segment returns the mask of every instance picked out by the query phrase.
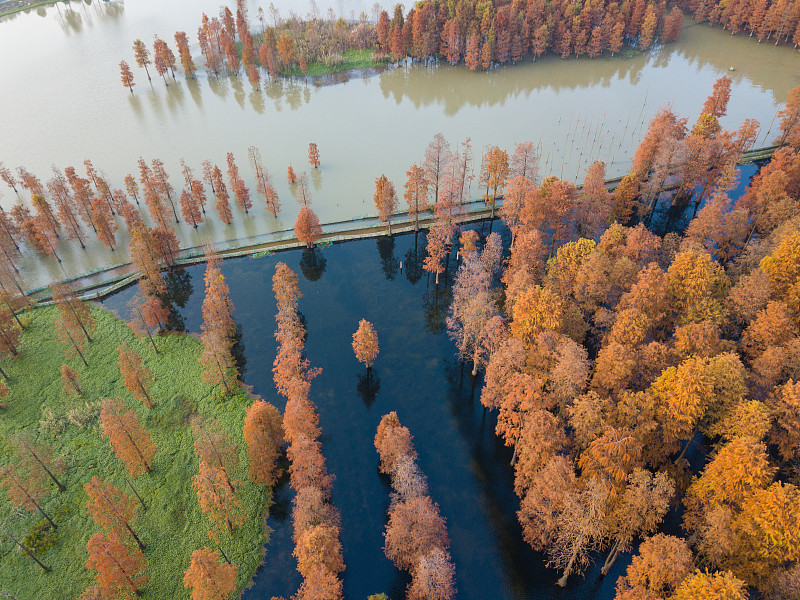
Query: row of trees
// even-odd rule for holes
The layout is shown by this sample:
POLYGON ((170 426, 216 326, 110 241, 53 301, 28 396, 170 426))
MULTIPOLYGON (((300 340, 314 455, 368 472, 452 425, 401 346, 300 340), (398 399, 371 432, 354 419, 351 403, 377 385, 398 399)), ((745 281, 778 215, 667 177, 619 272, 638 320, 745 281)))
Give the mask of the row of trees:
POLYGON ((794 0, 762 0, 758 2, 747 2, 739 0, 732 2, 718 2, 707 0, 684 0, 678 4, 684 10, 690 13, 699 22, 719 23, 733 34, 747 32, 751 37, 756 36, 759 42, 766 40, 774 40, 776 46, 780 43, 793 43, 796 47, 800 40, 800 7, 794 0))
POLYGON ((404 16, 401 5, 396 5, 392 17, 385 10, 379 15, 377 27, 377 46, 380 52, 391 54, 395 60, 409 56, 423 61, 438 55, 452 64, 462 61, 472 70, 489 68, 494 64, 515 63, 530 55, 534 58, 551 51, 563 57, 588 55, 591 59, 605 52, 618 53, 625 42, 644 50, 650 47, 657 37, 665 41, 674 41, 678 37, 682 24, 682 14, 676 7, 667 14, 666 2, 601 2, 577 7, 566 2, 537 2, 485 3, 462 0, 454 3, 420 2, 404 16))
POLYGON ((394 491, 389 509, 389 518, 385 534, 385 554, 397 567, 411 573, 412 579, 407 589, 407 597, 411 600, 451 600, 455 595, 455 569, 448 550, 450 544, 444 518, 440 515, 438 505, 432 501, 428 493, 427 482, 417 463, 417 454, 413 447, 412 437, 407 427, 402 426, 395 411, 382 416, 375 438, 375 446, 380 456, 380 471, 390 477, 394 491))
MULTIPOLYGON (((242 178, 232 153, 227 153, 227 179, 220 167, 210 161, 203 161, 201 178, 181 159, 185 188, 177 195, 161 160, 153 159, 149 165, 142 157, 138 162, 139 178, 129 174, 124 177, 125 190, 112 188, 90 160, 84 161, 87 177, 80 176, 74 167, 66 167, 63 172, 53 168, 53 177, 44 184, 24 167, 17 167, 17 176, 0 163, 0 177, 20 198, 19 187, 30 192, 32 211, 22 202, 15 204, 8 213, 0 209, 0 287, 12 295, 23 289, 18 264, 22 239, 36 251, 61 261, 57 253, 61 240, 76 241, 82 249, 86 248, 87 228, 91 228, 101 242, 113 251, 118 242, 119 214, 130 237, 131 246, 141 250, 146 247, 163 264, 173 264, 179 251, 179 243, 171 222, 180 223, 179 211, 185 222, 196 228, 206 219, 207 189, 213 197, 215 207, 221 221, 227 225, 232 222, 231 191, 238 205, 247 213, 253 206, 251 192, 242 178), (140 199, 145 202, 153 228, 147 229, 140 214, 140 199)), ((307 172, 296 176, 290 165, 287 176, 293 191, 304 208, 298 218, 298 231, 305 242, 320 234, 319 222, 309 206, 311 196, 307 172)), ((256 191, 262 196, 267 211, 276 219, 280 211, 280 201, 257 147, 248 148, 248 156, 256 181, 256 191)), ((319 151, 315 143, 309 143, 309 165, 319 168, 319 151)))
POLYGON ((501 215, 512 233, 511 251, 498 280, 499 240, 490 234, 479 253, 476 235, 464 231, 459 242, 463 261, 456 275, 447 326, 462 358, 487 371, 480 401, 497 413, 497 432, 512 449, 516 491, 521 501, 518 514, 526 542, 547 556, 548 565, 561 571, 560 585, 587 566, 597 550, 606 550, 603 573, 640 538, 647 538, 617 589, 617 598, 697 598, 715 591, 743 599, 749 586, 776 597, 790 597, 797 580, 798 481, 797 368, 800 250, 800 168, 797 109, 800 88, 793 90, 780 118, 780 148, 736 203, 720 200, 735 180, 735 162, 755 126, 747 123, 737 132, 726 132, 717 126, 727 104, 729 81, 719 80, 690 134, 682 120, 659 112, 635 155, 633 171, 612 194, 602 183, 603 164, 592 165, 582 191, 569 182, 547 177, 541 184, 520 175, 507 181, 501 215), (611 220, 631 217, 646 220, 658 201, 694 203, 697 215, 683 236, 672 233, 660 239, 641 224, 629 228, 611 220), (687 540, 654 533, 671 506, 683 505, 687 540), (685 457, 698 435, 713 447, 709 461, 701 473, 693 474, 685 457), (619 211, 624 197, 630 197, 630 211, 619 211))
MULTIPOLYGON (((551 51, 565 58, 571 55, 596 57, 606 52, 617 54, 626 43, 646 51, 657 39, 674 42, 681 31, 683 16, 677 5, 668 13, 665 1, 598 2, 578 7, 567 2, 481 2, 466 0, 445 3, 438 0, 426 0, 417 3, 405 13, 401 4, 396 5, 392 14, 375 6, 371 20, 363 11, 357 23, 347 23, 330 10, 324 19, 315 8, 304 22, 293 11, 288 19, 282 19, 277 9, 270 6, 269 19, 259 7, 260 32, 253 35, 244 3, 237 1, 235 18, 230 8, 222 7, 218 16, 203 15, 198 32, 198 40, 207 70, 216 76, 224 72, 236 74, 243 69, 254 86, 259 87, 261 66, 272 77, 298 69, 304 75, 312 61, 334 66, 344 61, 343 55, 350 49, 371 49, 379 56, 398 60, 410 57, 424 62, 439 56, 453 65, 462 61, 470 70, 487 69, 496 64, 516 63, 528 56, 538 57, 551 51)), ((174 77, 176 58, 165 42, 156 36, 152 60, 145 44, 140 40, 134 41, 134 55, 139 66, 145 68, 152 63, 167 84, 167 73, 174 77)), ((189 51, 186 32, 176 32, 175 39, 186 77, 194 77, 196 67, 189 51)), ((127 62, 120 63, 123 85, 132 89, 132 77, 127 62)))
POLYGON ((294 553, 303 582, 294 599, 307 600, 317 598, 342 599, 342 583, 338 576, 345 568, 339 536, 341 524, 339 512, 330 502, 332 478, 328 473, 320 442, 321 431, 315 405, 309 397, 310 381, 321 371, 311 367, 304 355, 305 328, 298 312, 298 301, 301 296, 297 275, 283 263, 278 262, 273 280, 277 309, 276 319, 278 348, 273 368, 274 380, 278 393, 287 398, 283 422, 285 437, 289 444, 287 454, 290 461, 290 483, 295 492, 292 508, 294 553))
POLYGON ((686 118, 678 118, 670 109, 661 109, 651 122, 645 135, 634 155, 631 173, 623 179, 615 190, 612 214, 622 222, 627 222, 635 212, 648 223, 664 191, 671 190, 673 204, 685 203, 692 197, 696 209, 713 192, 713 202, 731 204, 725 194, 737 184, 737 166, 742 154, 754 145, 760 124, 755 119, 746 119, 737 131, 726 131, 720 126, 719 119, 725 116, 730 95, 731 79, 723 76, 715 83, 713 92, 706 101, 694 126, 689 131, 686 118))

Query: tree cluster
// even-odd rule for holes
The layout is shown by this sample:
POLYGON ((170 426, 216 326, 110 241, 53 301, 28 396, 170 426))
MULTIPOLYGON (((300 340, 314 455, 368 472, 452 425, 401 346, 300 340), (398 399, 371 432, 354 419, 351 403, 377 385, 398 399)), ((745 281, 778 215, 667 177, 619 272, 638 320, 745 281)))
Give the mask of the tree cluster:
POLYGON ((752 123, 731 134, 718 126, 729 96, 729 81, 719 80, 690 133, 684 121, 662 110, 634 156, 633 171, 612 194, 602 184, 602 163, 594 164, 582 189, 551 176, 539 185, 523 175, 508 181, 501 215, 514 237, 502 277, 504 317, 483 261, 493 242, 478 253, 474 236, 462 235, 463 261, 455 281, 449 326, 462 357, 486 368, 481 403, 497 412, 497 432, 514 451, 515 489, 521 500, 518 515, 526 542, 547 556, 548 565, 561 571, 560 585, 587 566, 598 549, 607 552, 603 573, 640 538, 646 538, 625 577, 617 583, 618 599, 722 597, 744 598, 748 586, 778 596, 797 587, 798 539, 798 391, 800 283, 800 158, 797 153, 795 89, 781 114, 779 142, 788 142, 755 177, 737 202, 722 198, 735 181, 735 163, 751 136, 752 123), (640 224, 629 228, 616 221, 623 191, 640 219, 646 220, 656 196, 696 204, 696 216, 683 236, 672 233, 660 238, 640 224), (687 540, 655 533, 668 510, 682 502, 687 540), (699 435, 714 448, 704 469, 693 476, 685 456, 699 435))
POLYGON ((714 85, 713 93, 708 97, 694 126, 689 131, 686 118, 679 118, 668 108, 662 108, 650 123, 643 139, 634 155, 631 173, 625 177, 615 190, 612 208, 612 215, 622 222, 628 222, 634 214, 649 222, 659 202, 666 196, 674 206, 694 200, 696 210, 707 196, 718 212, 728 212, 731 202, 726 193, 737 185, 737 165, 743 153, 751 148, 755 142, 759 124, 756 120, 746 119, 736 132, 723 130, 718 120, 726 115, 731 88, 730 77, 721 77, 714 85))
POLYGON ((305 328, 298 314, 298 302, 300 295, 297 275, 283 263, 279 262, 272 282, 277 306, 277 331, 278 349, 273 371, 277 391, 287 399, 283 420, 284 435, 289 445, 287 453, 290 463, 290 483, 295 492, 292 508, 294 553, 303 582, 293 599, 308 600, 313 598, 342 599, 342 583, 338 576, 345 568, 339 536, 341 524, 338 510, 330 503, 332 477, 328 473, 320 442, 321 430, 315 405, 309 397, 311 379, 319 373, 319 369, 312 369, 304 354, 305 328))
POLYGON ((94 535, 87 544, 89 555, 86 566, 97 571, 97 585, 90 587, 82 597, 119 598, 128 598, 132 595, 139 595, 141 586, 148 580, 144 574, 146 562, 143 552, 146 547, 132 527, 132 521, 137 515, 137 507, 135 501, 127 496, 110 483, 95 476, 84 488, 88 496, 87 510, 92 516, 95 522, 105 530, 94 535))
POLYGON ((733 34, 747 32, 750 37, 756 36, 759 43, 765 40, 774 40, 776 45, 783 43, 792 43, 796 46, 800 41, 800 5, 791 0, 763 0, 756 2, 748 2, 741 0, 730 2, 720 2, 709 0, 682 0, 678 5, 693 16, 696 21, 720 24, 733 34))
MULTIPOLYGON (((373 50, 376 56, 400 60, 408 57, 425 62, 440 58, 452 64, 463 63, 471 70, 518 62, 527 57, 537 58, 550 51, 564 58, 572 55, 594 58, 608 51, 613 56, 626 44, 646 51, 656 40, 668 42, 678 38, 684 16, 676 5, 669 12, 665 1, 640 0, 620 3, 605 0, 585 5, 575 5, 565 1, 552 2, 516 0, 512 2, 465 0, 450 2, 426 0, 415 3, 406 13, 399 3, 391 13, 375 5, 372 18, 362 11, 357 22, 347 22, 330 9, 324 18, 314 6, 305 21, 292 11, 286 19, 271 5, 268 16, 259 7, 257 33, 253 36, 244 2, 237 1, 235 18, 230 8, 222 6, 218 16, 203 15, 197 34, 206 69, 216 76, 226 73, 237 75, 243 68, 254 87, 259 88, 260 67, 271 77, 294 72, 305 74, 311 61, 334 67, 342 63, 348 50, 373 50)), ((139 40, 134 41, 134 53, 137 64, 146 69, 153 62, 167 84, 166 73, 170 69, 174 78, 175 57, 164 41, 156 38, 152 60, 145 44, 139 40)), ((188 49, 186 32, 176 32, 175 39, 186 77, 194 77, 196 69, 188 49)), ((127 62, 120 63, 122 83, 132 91, 132 78, 127 62)), ((774 20, 788 19, 792 4, 788 3, 774 20)), ((781 24, 780 31, 785 38, 788 25, 781 24)))
POLYGON ((444 518, 440 514, 438 505, 428 495, 427 481, 417 462, 417 454, 413 447, 412 437, 407 427, 402 426, 396 412, 390 412, 382 417, 377 429, 375 445, 380 457, 380 471, 390 477, 393 490, 385 536, 384 554, 398 567, 409 572, 412 578, 407 590, 407 597, 411 600, 450 600, 456 595, 455 567, 448 551, 450 543, 444 518))
MULTIPOLYGON (((16 310, 28 304, 24 294, 24 282, 18 266, 22 242, 35 251, 60 261, 58 250, 62 241, 77 242, 82 249, 86 249, 88 227, 106 247, 113 251, 118 244, 120 230, 127 231, 132 262, 149 281, 143 300, 164 294, 164 287, 156 278, 160 270, 174 265, 180 250, 174 224, 180 223, 180 218, 196 229, 208 218, 206 210, 211 198, 220 220, 227 225, 233 221, 232 197, 246 214, 253 206, 251 193, 240 173, 233 153, 227 153, 225 177, 221 168, 208 159, 202 162, 202 175, 197 175, 189 165, 180 159, 185 186, 177 193, 162 161, 156 158, 149 163, 140 157, 138 161, 138 178, 129 173, 124 178, 124 189, 112 188, 100 170, 88 159, 84 161, 86 178, 71 166, 61 171, 53 167, 53 175, 44 185, 36 175, 19 166, 15 175, 0 162, 0 179, 12 189, 20 201, 7 212, 0 209, 0 330, 7 316, 5 306, 13 319, 16 310), (141 217, 141 200, 147 210, 150 225, 141 217), (24 188, 30 195, 30 206, 26 205, 21 192, 24 188)), ((301 173, 293 183, 293 191, 302 206, 296 228, 298 239, 311 246, 321 233, 318 219, 309 205, 311 198, 307 173, 301 173)), ((263 199, 266 210, 276 219, 281 209, 280 200, 257 147, 250 146, 248 155, 258 193, 263 199)), ((319 167, 319 152, 312 142, 309 155, 311 166, 319 167)))

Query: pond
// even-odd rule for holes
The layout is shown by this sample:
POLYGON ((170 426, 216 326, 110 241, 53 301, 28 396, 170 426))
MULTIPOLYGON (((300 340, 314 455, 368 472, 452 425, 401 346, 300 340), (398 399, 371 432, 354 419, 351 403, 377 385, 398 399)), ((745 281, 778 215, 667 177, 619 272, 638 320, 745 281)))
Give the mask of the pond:
MULTIPOLYGON (((283 411, 285 401, 275 393, 271 370, 276 351, 274 314, 276 310, 271 284, 276 262, 283 261, 298 274, 303 295, 299 307, 308 328, 307 357, 323 373, 312 381, 311 396, 319 409, 323 451, 334 479, 332 500, 342 514, 342 542, 346 567, 343 579, 345 597, 358 600, 382 591, 395 600, 403 598, 408 579, 385 558, 382 548, 390 488, 387 479, 378 472, 378 457, 373 441, 380 417, 393 409, 413 434, 420 465, 428 479, 431 495, 446 519, 456 573, 459 600, 612 599, 616 580, 624 571, 631 556, 621 557, 606 578, 599 577, 600 562, 583 577, 572 577, 565 591, 554 585, 558 574, 544 567, 544 559, 523 541, 516 516, 519 502, 514 494, 510 452, 495 434, 495 414, 486 412, 479 401, 482 379, 470 377, 471 367, 462 368, 444 326, 455 263, 454 254, 449 260, 449 279, 437 286, 420 265, 425 251, 425 233, 336 244, 323 249, 287 251, 259 259, 239 258, 224 261, 223 268, 235 308, 234 316, 243 333, 244 382, 283 411), (350 342, 361 318, 371 321, 378 332, 380 351, 371 380, 354 357, 350 342)), ((268 524, 272 531, 264 563, 244 600, 258 600, 280 595, 289 598, 302 582, 292 555, 291 490, 285 480, 277 489, 268 524)), ((200 331, 204 265, 174 272, 169 278, 180 319, 189 332, 200 331)), ((135 290, 129 289, 107 299, 104 306, 126 316, 125 304, 135 290)), ((511 239, 499 220, 492 227, 502 233, 506 249, 511 239)), ((489 231, 489 222, 473 225, 484 237, 489 231)), ((680 521, 673 515, 667 519, 670 530, 676 531, 680 521)))
MULTIPOLYGON (((605 160, 610 177, 624 173, 645 126, 660 105, 671 103, 676 113, 694 120, 715 79, 726 74, 733 78, 732 99, 723 126, 734 129, 748 116, 763 123, 758 145, 775 137, 773 118, 800 74, 800 63, 792 47, 777 47, 687 21, 678 41, 627 57, 563 59, 552 56, 483 73, 446 65, 391 68, 368 78, 354 77, 332 86, 282 79, 255 90, 243 77, 208 78, 202 71, 197 80, 147 81, 142 70, 133 66, 137 84, 132 95, 119 83, 119 60, 132 61, 131 42, 138 37, 149 43, 155 33, 172 44, 175 30, 187 30, 197 64, 201 62, 195 34, 202 10, 216 15, 220 0, 159 2, 152 0, 134 2, 83 0, 43 7, 0 20, 0 56, 15 58, 0 63, 0 162, 12 168, 23 166, 46 181, 52 167, 79 166, 88 157, 117 189, 126 173, 137 173, 137 158, 162 158, 177 190, 182 182, 180 158, 197 171, 205 158, 223 164, 227 152, 233 152, 248 186, 255 182, 247 160, 248 146, 258 146, 284 206, 277 220, 268 215, 257 197, 251 216, 235 208, 233 224, 225 227, 215 216, 195 230, 182 223, 177 230, 183 247, 248 238, 290 231, 299 208, 284 177, 288 166, 306 170, 308 142, 319 144, 322 167, 312 173, 313 207, 324 224, 376 213, 372 201, 375 178, 384 172, 401 193, 407 167, 421 160, 432 135, 441 131, 455 148, 470 136, 477 170, 484 146, 495 145, 511 151, 516 143, 529 140, 541 146, 541 172, 579 180, 592 160, 605 160)), ((21 262, 29 288, 128 261, 125 235, 114 253, 94 240, 84 252, 75 245, 61 243, 62 264, 26 250, 21 262)), ((342 0, 333 3, 335 11, 348 17, 362 10, 371 11, 371 3, 342 0)), ((0 192, 0 205, 6 208, 18 200, 5 185, 0 192)), ((276 3, 285 17, 290 7, 305 13, 305 5, 287 1, 276 3)), ((248 1, 253 26, 259 2, 248 1)), ((474 181, 471 195, 481 195, 474 181)))

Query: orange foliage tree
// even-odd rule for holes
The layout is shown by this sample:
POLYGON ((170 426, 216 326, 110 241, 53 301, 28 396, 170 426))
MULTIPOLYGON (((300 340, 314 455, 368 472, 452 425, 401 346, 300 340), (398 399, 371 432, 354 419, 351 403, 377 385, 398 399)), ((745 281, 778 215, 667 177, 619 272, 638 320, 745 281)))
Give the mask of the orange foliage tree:
POLYGON ((118 458, 123 461, 132 477, 152 470, 151 464, 156 448, 148 431, 141 426, 137 415, 119 400, 107 398, 101 402, 100 424, 103 436, 108 439, 118 458))
POLYGON ((229 296, 229 290, 217 258, 209 247, 206 252, 207 265, 205 277, 206 294, 202 304, 203 320, 201 339, 203 346, 203 352, 199 360, 205 369, 203 376, 204 381, 212 385, 222 384, 227 392, 231 392, 231 387, 237 383, 238 373, 231 353, 235 325, 232 317, 233 305, 229 296))
POLYGON ((193 61, 189 47, 187 35, 184 31, 177 31, 174 36, 185 75, 188 78, 193 78, 196 71, 196 67, 193 61))
POLYGON ((10 464, 0 469, 0 485, 6 488, 10 502, 14 505, 29 511, 37 510, 49 523, 55 530, 57 526, 53 520, 44 510, 41 504, 43 496, 47 493, 44 473, 36 471, 25 471, 10 464))
POLYGON ((360 319, 357 331, 353 335, 352 345, 356 357, 358 361, 362 363, 370 370, 379 352, 378 337, 373 325, 364 319, 360 319))
POLYGON ((85 362, 81 350, 83 346, 83 339, 91 343, 91 334, 94 330, 96 325, 88 304, 78 298, 73 289, 65 283, 50 285, 53 292, 53 299, 59 311, 59 315, 56 320, 56 326, 58 334, 62 341, 71 344, 85 362))
POLYGON ((123 86, 128 87, 132 95, 133 94, 134 78, 129 66, 126 61, 122 60, 119 64, 121 73, 121 79, 123 86))
POLYGON ((419 214, 427 203, 428 189, 429 185, 424 168, 414 164, 409 169, 406 173, 408 179, 404 185, 406 191, 404 196, 408 204, 408 212, 409 218, 414 220, 415 231, 419 231, 419 214))
POLYGON ((196 229, 199 223, 202 223, 202 218, 196 197, 185 190, 182 190, 179 201, 182 215, 185 221, 190 224, 196 229))
POLYGON ((116 244, 116 238, 115 233, 119 229, 111 213, 111 210, 107 202, 99 198, 95 198, 91 204, 93 219, 97 232, 98 237, 102 243, 114 251, 114 244, 116 244))
POLYGON ((75 394, 82 395, 83 392, 79 383, 80 374, 66 364, 63 364, 61 369, 62 379, 62 388, 67 395, 71 395, 75 394))
POLYGON ((277 461, 283 441, 283 433, 282 418, 279 411, 271 404, 261 399, 257 399, 248 410, 244 420, 243 436, 247 445, 249 469, 249 477, 251 481, 271 486, 276 482, 278 475, 277 461))
POLYGON ((84 485, 84 489, 88 495, 87 510, 98 525, 109 531, 115 530, 120 533, 127 533, 134 539, 140 550, 144 552, 145 546, 132 527, 131 523, 138 515, 136 502, 124 494, 112 484, 94 476, 90 482, 84 485))
POLYGON ((322 233, 319 219, 313 210, 308 205, 303 205, 300 210, 297 217, 294 230, 295 236, 297 240, 305 244, 307 248, 313 248, 314 244, 322 233))
POLYGON ((316 169, 318 169, 320 164, 319 155, 319 151, 316 143, 311 142, 313 143, 309 143, 309 148, 308 153, 309 163, 316 169))
POLYGON ((146 45, 139 38, 133 41, 133 48, 136 61, 139 66, 145 69, 148 76, 148 80, 152 80, 151 79, 147 65, 151 63, 149 52, 146 45))
POLYGON ((216 541, 219 542, 219 534, 225 531, 232 533, 233 529, 242 525, 245 520, 245 514, 240 500, 234 491, 232 485, 223 468, 201 461, 198 475, 193 476, 193 486, 197 493, 198 501, 204 514, 212 521, 212 528, 209 532, 209 536, 216 541))
POLYGON ((217 551, 213 551, 207 548, 203 548, 192 553, 190 564, 184 575, 184 584, 186 588, 191 588, 192 600, 227 600, 236 588, 236 575, 238 567, 224 562, 220 562, 221 557, 217 551))
POLYGON ((386 527, 384 551, 387 557, 397 566, 412 573, 412 579, 407 591, 408 597, 417 599, 434 598, 448 600, 455 595, 454 568, 448 552, 449 542, 444 520, 440 515, 438 507, 427 494, 427 484, 416 463, 417 454, 414 450, 409 430, 401 425, 396 413, 392 412, 383 416, 377 428, 375 446, 381 458, 381 471, 390 475, 397 497, 389 508, 389 522, 386 527))
POLYGON ((155 405, 148 389, 152 380, 152 373, 143 363, 141 357, 124 342, 118 346, 118 363, 125 387, 132 394, 148 408, 153 408, 155 405))
POLYGON ((231 188, 240 207, 244 209, 247 214, 252 207, 252 201, 250 197, 250 193, 239 173, 238 168, 235 162, 233 153, 227 153, 228 175, 231 188))
POLYGON ((135 333, 139 336, 147 335, 155 352, 158 354, 159 350, 153 337, 152 332, 165 327, 169 314, 169 309, 165 307, 160 299, 147 293, 146 288, 140 283, 140 288, 138 293, 129 301, 128 306, 130 313, 130 324, 135 333))
POLYGON ((376 187, 374 195, 374 202, 378 212, 380 221, 388 223, 388 234, 391 235, 391 217, 396 207, 397 200, 393 183, 388 181, 385 175, 382 175, 375 180, 376 187))
POLYGON ((191 422, 192 431, 195 438, 194 449, 199 461, 207 463, 215 468, 221 469, 232 491, 234 491, 234 487, 231 483, 231 478, 239 466, 239 453, 237 445, 216 419, 210 420, 200 417, 194 417, 191 422))
POLYGON ((100 590, 104 597, 123 598, 141 594, 140 589, 147 581, 147 576, 143 575, 146 564, 145 558, 141 551, 135 548, 131 550, 121 539, 118 530, 113 529, 107 534, 98 531, 90 540, 87 545, 89 557, 86 563, 87 568, 97 571, 96 577, 100 590))
POLYGON ((491 207, 491 218, 494 218, 495 200, 501 192, 508 178, 509 172, 509 161, 507 153, 495 146, 488 150, 483 159, 481 175, 481 181, 485 185, 486 191, 484 195, 484 199, 491 207))
POLYGON ((216 206, 221 221, 227 225, 232 221, 232 213, 230 209, 230 197, 222 177, 222 173, 218 166, 215 165, 212 174, 212 187, 217 201, 216 206))
POLYGON ((662 534, 658 534, 643 541, 639 548, 639 553, 635 555, 624 576, 617 581, 616 590, 616 600, 638 600, 644 598, 659 600, 670 597, 686 576, 693 571, 693 556, 685 541, 675 537, 662 534))

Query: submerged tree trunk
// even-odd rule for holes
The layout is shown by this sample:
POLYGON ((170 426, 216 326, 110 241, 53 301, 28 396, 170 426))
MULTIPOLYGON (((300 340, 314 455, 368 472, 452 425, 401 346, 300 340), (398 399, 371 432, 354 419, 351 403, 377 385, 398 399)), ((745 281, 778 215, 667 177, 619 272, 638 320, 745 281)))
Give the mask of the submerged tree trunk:
POLYGON ((619 541, 615 540, 603 566, 601 569, 601 575, 606 576, 614 563, 618 557, 620 553, 620 548, 619 541))
POLYGON ((568 563, 563 573, 561 578, 558 580, 557 585, 562 588, 566 587, 567 580, 570 574, 572 573, 573 567, 583 540, 582 541, 582 537, 575 545, 572 554, 568 563))

